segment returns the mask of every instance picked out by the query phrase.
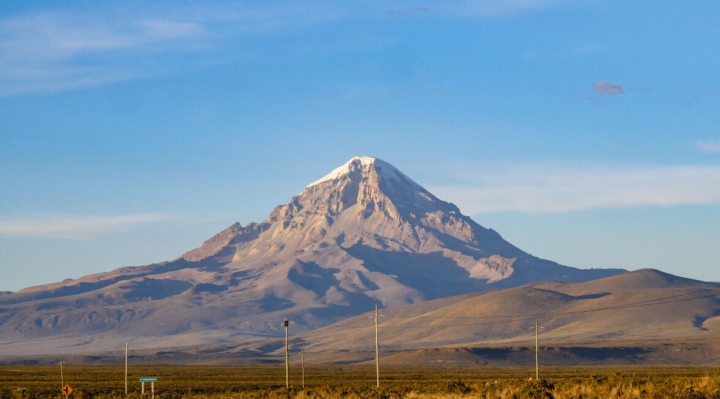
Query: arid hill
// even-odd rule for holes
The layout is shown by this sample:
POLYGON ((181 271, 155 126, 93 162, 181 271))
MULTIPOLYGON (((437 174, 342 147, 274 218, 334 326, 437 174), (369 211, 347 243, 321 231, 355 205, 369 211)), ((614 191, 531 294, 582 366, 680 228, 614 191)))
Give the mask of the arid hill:
MULTIPOLYGON (((542 340, 547 344, 594 343, 603 341, 701 338, 720 334, 720 284, 710 283, 682 278, 651 269, 645 269, 583 283, 568 283, 549 281, 496 291, 479 292, 379 311, 383 347, 398 349, 524 344, 534 344, 536 321, 540 323, 542 340)), ((342 345, 342 349, 353 350, 366 349, 369 344, 374 345, 374 321, 368 313, 316 330, 301 337, 309 350, 325 351, 341 347, 335 334, 343 330, 342 342, 351 343, 355 346, 342 345)))
MULTIPOLYGON (((502 290, 472 293, 379 311, 379 343, 383 364, 410 365, 446 364, 451 365, 534 365, 535 321, 540 325, 539 338, 544 366, 635 364, 720 365, 720 284, 686 279, 650 269, 645 269, 583 283, 545 281, 502 290)), ((309 362, 358 363, 375 361, 375 313, 370 312, 303 334, 290 334, 290 353, 295 357, 302 347, 309 362)), ((177 349, 173 354, 176 358, 215 359, 229 363, 283 362, 284 356, 284 340, 276 339, 250 342, 177 349)))

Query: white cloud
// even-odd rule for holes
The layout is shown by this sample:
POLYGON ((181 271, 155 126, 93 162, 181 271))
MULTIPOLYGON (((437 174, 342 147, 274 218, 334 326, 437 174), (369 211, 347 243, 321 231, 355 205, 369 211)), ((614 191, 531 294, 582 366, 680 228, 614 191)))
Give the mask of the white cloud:
POLYGON ((457 204, 464 213, 473 214, 506 211, 520 211, 532 213, 545 213, 579 211, 592 209, 711 204, 720 203, 720 166, 706 166, 690 165, 655 167, 571 164, 512 165, 501 167, 464 167, 457 171, 462 178, 462 183, 429 187, 430 191, 442 198, 457 204))
POLYGON ((0 18, 0 97, 35 92, 44 92, 91 86, 161 74, 177 67, 177 58, 194 52, 211 50, 218 44, 243 34, 260 32, 294 24, 310 24, 337 18, 342 14, 333 7, 326 7, 305 3, 301 6, 293 3, 279 1, 250 6, 240 4, 215 6, 211 5, 162 7, 134 10, 47 11, 0 18))
POLYGON ((158 20, 115 19, 78 13, 60 12, 48 12, 7 18, 0 21, 0 96, 37 92, 44 92, 91 86, 147 76, 158 72, 145 70, 137 63, 128 62, 142 54, 161 52, 185 42, 202 39, 205 33, 204 28, 199 23, 158 20))
POLYGON ((118 5, 77 10, 51 10, 0 17, 0 96, 67 90, 159 75, 183 68, 177 57, 191 56, 181 59, 195 64, 199 58, 195 52, 224 48, 229 42, 248 37, 243 35, 273 32, 286 27, 305 27, 325 22, 347 19, 355 15, 366 17, 377 13, 439 15, 452 18, 506 18, 563 4, 576 4, 587 0, 408 0, 395 2, 388 9, 388 2, 369 0, 361 2, 347 2, 271 0, 272 1, 226 3, 192 2, 181 5, 157 5, 150 7, 135 7, 118 5))
POLYGON ((710 140, 706 141, 697 141, 694 143, 697 149, 702 152, 709 153, 720 153, 720 140, 710 140))
POLYGON ((149 213, 151 214, 141 214, 99 217, 82 217, 49 215, 37 216, 32 218, 0 220, 0 235, 13 236, 77 239, 88 239, 121 231, 173 220, 174 218, 165 214, 149 213))

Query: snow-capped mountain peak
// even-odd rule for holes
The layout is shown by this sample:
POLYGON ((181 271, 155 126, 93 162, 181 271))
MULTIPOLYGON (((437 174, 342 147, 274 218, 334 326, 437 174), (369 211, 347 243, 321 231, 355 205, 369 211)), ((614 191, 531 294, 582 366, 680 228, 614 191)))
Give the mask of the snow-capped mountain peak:
POLYGON ((4 320, 0 328, 4 342, 18 342, 25 355, 29 340, 37 340, 43 350, 109 350, 125 340, 143 337, 147 346, 195 344, 283 334, 278 320, 293 318, 297 332, 308 331, 372 309, 377 305, 392 307, 481 290, 516 286, 539 280, 583 281, 619 273, 620 270, 579 270, 535 257, 506 242, 497 232, 484 228, 460 212, 457 207, 434 196, 390 164, 374 157, 355 157, 291 198, 290 202, 276 207, 265 221, 243 225, 236 223, 174 261, 138 267, 131 267, 34 288, 0 297, 4 320))
POLYGON ((349 174, 353 172, 357 172, 366 175, 373 167, 384 180, 391 182, 406 182, 413 186, 420 191, 426 191, 422 187, 392 165, 378 158, 367 156, 355 156, 341 166, 335 169, 325 176, 315 181, 306 187, 307 188, 329 181, 337 180, 341 177, 349 174))

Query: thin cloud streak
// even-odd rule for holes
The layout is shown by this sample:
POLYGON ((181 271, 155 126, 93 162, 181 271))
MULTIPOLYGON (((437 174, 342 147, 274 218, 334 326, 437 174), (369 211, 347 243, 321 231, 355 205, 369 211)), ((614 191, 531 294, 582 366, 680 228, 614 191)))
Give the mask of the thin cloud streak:
POLYGON ((415 8, 400 9, 396 10, 391 10, 385 12, 389 15, 400 16, 425 14, 433 12, 433 9, 426 7, 413 7, 415 8))
POLYGON ((713 140, 709 141, 697 141, 694 143, 696 148, 700 151, 706 153, 720 153, 720 140, 713 140))
POLYGON ((465 214, 475 214, 508 211, 518 211, 532 213, 557 213, 609 208, 623 208, 657 206, 704 205, 720 203, 720 166, 698 166, 636 167, 605 165, 525 165, 500 168, 463 168, 460 172, 464 181, 458 184, 431 187, 432 192, 457 204, 465 214))
POLYGON ((507 18, 563 4, 573 4, 568 0, 485 0, 479 1, 459 0, 419 2, 414 0, 393 3, 395 9, 387 10, 387 3, 373 0, 361 3, 312 1, 302 3, 281 0, 277 1, 229 3, 212 5, 200 2, 184 6, 160 6, 128 10, 119 6, 109 11, 88 10, 84 11, 60 10, 15 15, 0 19, 0 97, 37 93, 52 92, 107 84, 165 74, 182 68, 180 60, 185 60, 191 64, 197 62, 197 52, 211 52, 241 39, 290 27, 305 27, 380 12, 392 15, 423 14, 454 18, 507 18))
POLYGON ((453 7, 459 15, 483 17, 509 17, 524 13, 531 12, 562 4, 568 2, 563 0, 485 0, 481 1, 465 1, 458 4, 453 7))
POLYGON ((38 92, 49 92, 104 84, 162 74, 172 70, 178 59, 202 51, 210 51, 219 44, 235 39, 240 35, 275 30, 290 25, 311 24, 338 18, 343 14, 334 8, 304 3, 302 7, 291 3, 274 2, 261 7, 238 4, 231 6, 205 6, 162 8, 130 12, 101 13, 89 11, 50 11, 12 16, 0 20, 0 96, 6 96, 38 92))
POLYGON ((98 217, 48 216, 39 216, 31 218, 7 220, 0 220, 0 235, 22 237, 36 237, 70 239, 89 239, 122 231, 143 227, 154 224, 172 221, 177 219, 169 215, 160 213, 98 217))
MULTIPOLYGON (((423 1, 410 0, 406 1, 396 1, 391 4, 396 8, 385 11, 389 15, 398 16, 431 14, 455 18, 505 18, 512 17, 531 12, 539 11, 550 7, 570 3, 568 0, 465 0, 423 1)), ((373 1, 364 5, 370 8, 385 7, 389 4, 385 2, 373 1)))
POLYGON ((129 62, 144 54, 165 52, 184 43, 188 45, 197 44, 207 34, 202 26, 197 23, 160 20, 119 20, 77 13, 60 12, 50 13, 46 12, 0 20, 0 97, 35 92, 48 92, 99 85, 151 75, 158 72, 145 70, 136 63, 129 62))

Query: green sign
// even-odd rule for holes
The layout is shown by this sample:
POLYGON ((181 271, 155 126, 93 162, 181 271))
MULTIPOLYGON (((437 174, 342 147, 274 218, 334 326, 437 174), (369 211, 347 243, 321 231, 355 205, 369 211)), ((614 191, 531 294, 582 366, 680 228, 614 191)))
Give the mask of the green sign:
POLYGON ((140 377, 139 380, 139 382, 158 382, 158 378, 156 377, 140 377))

